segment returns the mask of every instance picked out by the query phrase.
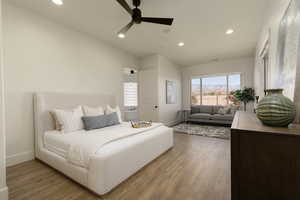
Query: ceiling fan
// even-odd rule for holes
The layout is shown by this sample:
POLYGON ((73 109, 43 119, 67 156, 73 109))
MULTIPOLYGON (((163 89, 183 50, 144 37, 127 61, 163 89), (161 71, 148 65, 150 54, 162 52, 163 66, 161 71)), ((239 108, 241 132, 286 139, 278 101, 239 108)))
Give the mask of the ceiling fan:
POLYGON ((126 1, 127 0, 117 0, 118 3, 131 15, 132 19, 133 20, 118 32, 118 37, 123 38, 125 37, 125 35, 130 28, 135 24, 139 24, 143 22, 153 23, 157 24, 168 25, 172 25, 174 19, 172 18, 160 18, 146 17, 142 17, 142 12, 138 7, 140 6, 141 2, 140 0, 133 0, 133 4, 135 7, 136 8, 132 9, 131 8, 126 1))

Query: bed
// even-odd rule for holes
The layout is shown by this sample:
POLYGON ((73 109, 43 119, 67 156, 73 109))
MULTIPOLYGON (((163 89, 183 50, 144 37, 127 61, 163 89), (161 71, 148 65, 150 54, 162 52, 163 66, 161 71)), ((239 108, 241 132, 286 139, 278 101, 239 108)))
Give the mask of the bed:
POLYGON ((129 130, 130 124, 126 122, 115 126, 92 131, 88 133, 89 137, 84 137, 88 134, 83 130, 68 134, 60 134, 54 130, 54 125, 49 113, 52 109, 59 108, 65 109, 69 108, 73 108, 79 105, 98 106, 115 105, 115 97, 108 95, 65 94, 53 93, 39 93, 34 95, 35 139, 35 157, 61 172, 75 181, 91 190, 100 196, 110 191, 115 187, 166 151, 173 147, 173 130, 165 126, 157 124, 151 128, 128 136, 105 143, 93 153, 89 153, 89 158, 86 165, 82 166, 71 162, 68 158, 70 150, 70 143, 76 134, 77 139, 92 137, 89 140, 100 135, 108 132, 112 133, 125 130, 129 130))

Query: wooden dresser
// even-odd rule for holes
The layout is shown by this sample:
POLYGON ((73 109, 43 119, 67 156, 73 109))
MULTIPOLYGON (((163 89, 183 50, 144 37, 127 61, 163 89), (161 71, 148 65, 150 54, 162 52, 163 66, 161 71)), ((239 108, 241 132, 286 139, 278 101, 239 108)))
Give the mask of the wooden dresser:
POLYGON ((255 113, 237 112, 231 128, 231 180, 232 200, 300 200, 300 125, 294 125, 284 128, 270 127, 263 125, 256 117, 255 113))

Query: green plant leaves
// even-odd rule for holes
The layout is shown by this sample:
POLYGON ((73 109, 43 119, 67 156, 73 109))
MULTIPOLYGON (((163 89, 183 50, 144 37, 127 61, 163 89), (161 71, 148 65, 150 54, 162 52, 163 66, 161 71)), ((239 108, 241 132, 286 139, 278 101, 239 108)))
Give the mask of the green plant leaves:
POLYGON ((253 88, 245 88, 241 90, 236 90, 233 95, 234 95, 234 97, 238 100, 242 102, 247 103, 251 101, 254 101, 255 99, 255 92, 253 88))

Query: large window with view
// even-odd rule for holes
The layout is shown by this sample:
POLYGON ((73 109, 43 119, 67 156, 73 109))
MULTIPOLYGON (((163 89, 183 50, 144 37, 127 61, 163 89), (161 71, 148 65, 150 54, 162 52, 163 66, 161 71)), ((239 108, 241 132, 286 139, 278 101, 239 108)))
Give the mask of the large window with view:
POLYGON ((227 74, 229 75, 211 76, 201 77, 197 78, 193 78, 191 81, 191 104, 194 105, 225 105, 232 104, 230 96, 232 95, 232 92, 241 88, 241 75, 239 74, 227 74))

